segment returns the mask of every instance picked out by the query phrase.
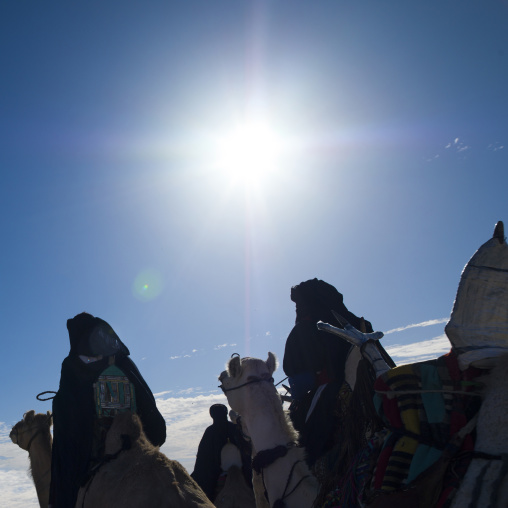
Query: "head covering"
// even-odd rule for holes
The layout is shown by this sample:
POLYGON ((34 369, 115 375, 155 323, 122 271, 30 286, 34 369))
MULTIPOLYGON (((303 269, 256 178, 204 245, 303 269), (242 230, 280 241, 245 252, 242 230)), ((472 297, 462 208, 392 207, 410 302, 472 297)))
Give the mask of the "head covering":
POLYGON ((210 407, 209 411, 210 415, 214 421, 214 423, 221 421, 227 421, 227 414, 228 414, 226 405, 220 404, 214 404, 210 407))
POLYGON ((479 248, 466 265, 462 273, 450 319, 445 328, 445 332, 458 356, 459 365, 463 370, 472 365, 478 367, 491 367, 490 359, 508 353, 508 247, 504 233, 503 223, 499 221, 496 226, 493 237, 479 248))
MULTIPOLYGON (((316 278, 303 282, 291 288, 291 299, 296 305, 296 322, 307 320, 314 322, 321 321, 343 328, 337 321, 331 311, 335 311, 356 328, 359 329, 361 320, 347 309, 343 302, 343 296, 335 287, 324 281, 316 278)), ((373 332, 370 322, 365 321, 366 331, 373 332)))
POLYGON ((69 354, 91 356, 109 356, 118 354, 122 354, 128 356, 130 352, 107 322, 99 318, 86 313, 82 313, 67 321, 67 326, 71 349, 69 354))

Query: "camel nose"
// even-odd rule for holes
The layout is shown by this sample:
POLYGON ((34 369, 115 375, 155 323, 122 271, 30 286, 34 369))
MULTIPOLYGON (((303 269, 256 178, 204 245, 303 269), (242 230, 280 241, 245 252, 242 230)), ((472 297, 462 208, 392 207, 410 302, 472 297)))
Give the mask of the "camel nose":
POLYGON ((13 430, 12 430, 9 435, 9 436, 13 443, 17 444, 17 432, 16 432, 13 430))

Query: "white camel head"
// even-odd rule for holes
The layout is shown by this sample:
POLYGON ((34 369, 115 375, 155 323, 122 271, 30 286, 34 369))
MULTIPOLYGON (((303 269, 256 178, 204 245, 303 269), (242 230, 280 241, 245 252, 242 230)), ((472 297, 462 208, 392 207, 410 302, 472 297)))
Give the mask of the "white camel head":
POLYGON ((227 370, 223 371, 219 378, 221 383, 220 387, 227 396, 230 407, 240 415, 244 415, 245 409, 246 395, 251 392, 242 389, 247 386, 265 382, 272 384, 274 393, 276 390, 273 384, 273 379, 272 375, 277 368, 277 360, 274 354, 269 351, 267 360, 265 361, 255 358, 234 356, 227 364, 227 370))

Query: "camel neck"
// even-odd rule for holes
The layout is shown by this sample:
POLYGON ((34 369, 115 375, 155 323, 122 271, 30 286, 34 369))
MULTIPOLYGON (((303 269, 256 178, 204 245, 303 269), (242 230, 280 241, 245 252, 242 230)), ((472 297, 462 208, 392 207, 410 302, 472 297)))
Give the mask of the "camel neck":
POLYGON ((282 445, 286 445, 293 440, 293 438, 287 428, 285 421, 285 417, 281 408, 280 413, 268 411, 266 413, 252 412, 243 416, 248 433, 251 438, 253 446, 258 452, 264 450, 270 449, 282 445))
POLYGON ((29 452, 30 466, 40 505, 47 506, 49 502, 49 492, 51 476, 51 455, 52 439, 50 434, 48 435, 41 431, 33 440, 30 446, 29 452))

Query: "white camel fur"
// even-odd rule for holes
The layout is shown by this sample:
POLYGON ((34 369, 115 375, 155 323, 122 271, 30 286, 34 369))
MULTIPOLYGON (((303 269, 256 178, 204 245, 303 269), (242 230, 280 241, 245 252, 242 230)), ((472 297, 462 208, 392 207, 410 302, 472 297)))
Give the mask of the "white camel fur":
POLYGON ((227 368, 220 376, 221 386, 227 397, 230 407, 242 416, 242 424, 252 441, 253 449, 258 452, 254 460, 253 467, 260 456, 270 454, 270 450, 278 450, 279 456, 273 462, 269 460, 263 464, 262 475, 270 506, 273 507, 277 501, 282 501, 287 508, 311 508, 318 493, 319 486, 306 464, 304 450, 297 446, 298 435, 288 418, 284 413, 280 397, 273 383, 272 375, 278 365, 274 354, 269 352, 267 362, 258 359, 233 357, 228 363, 227 368))

